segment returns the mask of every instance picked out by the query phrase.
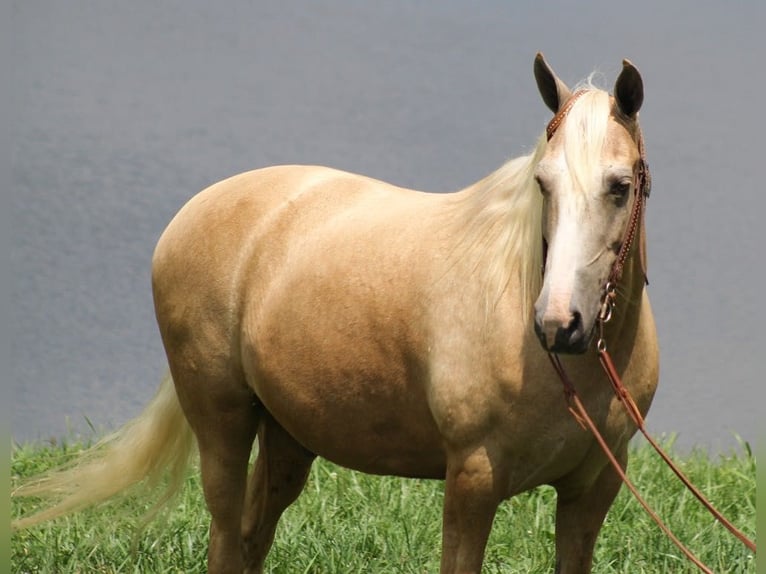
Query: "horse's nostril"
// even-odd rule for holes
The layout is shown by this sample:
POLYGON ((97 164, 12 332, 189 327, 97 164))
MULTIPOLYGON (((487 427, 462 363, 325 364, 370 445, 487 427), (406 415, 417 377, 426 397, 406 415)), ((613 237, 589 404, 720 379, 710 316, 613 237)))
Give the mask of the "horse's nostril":
POLYGON ((582 353, 587 349, 588 337, 585 331, 581 312, 573 311, 569 324, 565 327, 560 327, 556 332, 554 346, 548 350, 557 352, 568 353, 582 353))
POLYGON ((569 325, 567 330, 570 335, 575 335, 583 331, 583 325, 582 316, 579 311, 574 311, 569 325))

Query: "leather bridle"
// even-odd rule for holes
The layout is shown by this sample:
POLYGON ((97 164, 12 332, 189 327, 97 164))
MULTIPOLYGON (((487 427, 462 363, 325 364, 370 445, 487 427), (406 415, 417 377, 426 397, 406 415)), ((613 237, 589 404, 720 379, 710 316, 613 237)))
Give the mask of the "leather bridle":
MULTIPOLYGON (((636 125, 636 143, 640 155, 634 177, 634 201, 624 236, 606 283, 602 289, 601 306, 598 317, 599 337, 596 345, 599 361, 611 384, 618 399, 624 406, 631 419, 653 447, 695 497, 735 536, 755 554, 757 546, 715 509, 712 505, 672 461, 669 456, 647 432, 642 414, 622 381, 608 350, 605 335, 605 326, 611 318, 616 304, 617 287, 621 279, 637 235, 641 235, 639 242, 639 254, 644 282, 648 284, 646 263, 644 233, 644 214, 646 201, 650 193, 651 179, 645 155, 644 143, 640 128, 636 125)), ((699 560, 668 528, 640 495, 586 410, 558 355, 548 352, 549 359, 562 382, 569 410, 578 423, 584 428, 590 430, 619 476, 638 501, 663 531, 689 559, 704 572, 712 574, 712 570, 699 560)), ((574 93, 548 124, 546 132, 549 142, 576 102, 588 90, 581 90, 574 93)))

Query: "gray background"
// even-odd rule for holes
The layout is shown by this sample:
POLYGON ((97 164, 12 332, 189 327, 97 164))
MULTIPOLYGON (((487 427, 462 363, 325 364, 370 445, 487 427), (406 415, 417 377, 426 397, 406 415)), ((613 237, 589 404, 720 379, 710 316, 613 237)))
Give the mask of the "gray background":
POLYGON ((650 286, 662 351, 661 385, 647 423, 655 433, 678 433, 678 445, 726 450, 737 445, 735 433, 753 442, 761 406, 759 360, 764 347, 763 278, 763 93, 761 25, 766 21, 764 3, 665 2, 619 3, 404 1, 245 2, 73 2, 14 2, 8 12, 11 35, 10 108, 11 170, 4 216, 10 225, 10 340, 11 435, 19 442, 89 431, 86 419, 101 432, 137 414, 153 393, 166 367, 153 315, 149 280, 151 251, 164 226, 187 199, 210 183, 243 170, 279 163, 322 163, 427 191, 451 191, 469 184, 531 147, 550 116, 537 94, 532 73, 533 56, 540 49, 562 78, 572 85, 593 71, 609 89, 626 56, 642 70, 646 91, 642 120, 655 185, 648 209, 650 286))

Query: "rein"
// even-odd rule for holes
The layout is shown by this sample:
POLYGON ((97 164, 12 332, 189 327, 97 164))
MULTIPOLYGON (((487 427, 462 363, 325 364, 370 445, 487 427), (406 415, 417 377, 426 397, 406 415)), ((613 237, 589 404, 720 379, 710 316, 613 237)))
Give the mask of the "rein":
MULTIPOLYGON (((645 156, 643 138, 639 130, 637 140, 640 156, 634 182, 635 199, 623 241, 604 288, 598 317, 599 337, 596 345, 599 361, 611 384, 615 395, 625 408, 630 418, 655 450, 682 482, 716 519, 722 524, 752 552, 756 554, 756 545, 720 513, 691 482, 651 436, 646 429, 643 417, 635 402, 622 381, 607 348, 605 336, 605 325, 611 319, 616 303, 617 286, 620 281, 636 236, 644 233, 643 214, 651 186, 651 178, 645 156)), ((592 433, 618 475, 644 509, 686 557, 707 574, 713 574, 712 570, 703 563, 677 538, 650 507, 627 476, 624 470, 586 410, 558 355, 549 352, 548 356, 564 387, 564 393, 570 412, 579 424, 592 433)), ((546 129, 547 139, 551 139, 578 98, 588 90, 576 91, 549 123, 546 129)), ((639 255, 645 283, 648 283, 644 240, 642 236, 639 245, 639 255)))

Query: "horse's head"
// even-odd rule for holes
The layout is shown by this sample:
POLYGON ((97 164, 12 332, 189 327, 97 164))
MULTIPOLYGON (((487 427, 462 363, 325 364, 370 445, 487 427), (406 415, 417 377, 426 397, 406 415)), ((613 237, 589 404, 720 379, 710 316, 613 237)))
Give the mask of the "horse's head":
POLYGON ((593 89, 572 93, 538 53, 534 70, 539 90, 545 103, 556 114, 548 129, 549 142, 534 174, 544 197, 543 228, 544 254, 544 283, 535 305, 535 329, 544 347, 550 351, 560 353, 582 353, 588 349, 598 317, 601 298, 625 239, 633 206, 639 194, 633 192, 642 163, 637 115, 643 99, 643 84, 638 70, 626 60, 614 88, 614 97, 601 90, 593 89))

